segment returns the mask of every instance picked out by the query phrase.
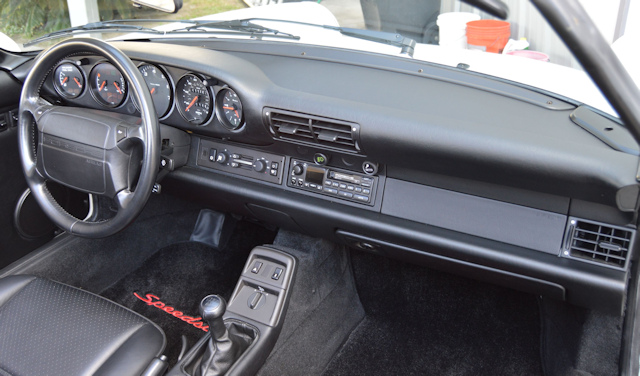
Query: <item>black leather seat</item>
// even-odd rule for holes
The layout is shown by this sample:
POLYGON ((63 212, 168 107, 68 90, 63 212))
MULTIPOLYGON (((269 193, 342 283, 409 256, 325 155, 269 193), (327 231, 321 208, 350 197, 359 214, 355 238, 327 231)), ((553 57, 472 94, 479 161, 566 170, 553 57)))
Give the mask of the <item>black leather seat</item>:
POLYGON ((0 279, 0 375, 140 375, 153 358, 159 356, 164 349, 166 341, 163 331, 149 320, 123 307, 92 293, 52 281, 31 276, 11 276, 0 279))

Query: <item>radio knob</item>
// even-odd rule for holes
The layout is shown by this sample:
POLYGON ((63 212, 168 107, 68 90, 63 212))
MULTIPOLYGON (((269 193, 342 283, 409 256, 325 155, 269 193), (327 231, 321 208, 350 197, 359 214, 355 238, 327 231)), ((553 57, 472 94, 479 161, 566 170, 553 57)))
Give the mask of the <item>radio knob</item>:
POLYGON ((293 175, 301 175, 303 172, 303 168, 299 165, 295 165, 292 171, 293 175))
POLYGON ((223 152, 219 152, 217 156, 216 161, 217 162, 221 164, 223 164, 227 162, 228 161, 228 157, 227 153, 223 152))
POLYGON ((264 160, 260 159, 259 159, 254 162, 253 167, 256 172, 264 172, 266 169, 266 164, 264 160))

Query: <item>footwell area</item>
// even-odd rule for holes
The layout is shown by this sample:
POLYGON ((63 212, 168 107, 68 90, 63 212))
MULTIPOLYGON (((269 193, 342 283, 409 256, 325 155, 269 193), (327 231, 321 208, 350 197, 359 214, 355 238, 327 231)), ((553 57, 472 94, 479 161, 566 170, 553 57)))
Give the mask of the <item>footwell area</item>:
POLYGON ((539 313, 536 297, 507 289, 360 252, 353 252, 352 260, 357 289, 366 313, 364 319, 325 369, 324 375, 388 375, 392 374, 417 375, 541 375, 539 313))
POLYGON ((167 348, 165 352, 171 365, 175 363, 182 347, 181 335, 186 335, 189 348, 205 333, 201 328, 207 324, 199 320, 198 306, 201 299, 208 294, 219 294, 228 300, 239 276, 247 256, 254 246, 272 242, 276 233, 247 222, 239 222, 227 245, 219 250, 198 242, 184 242, 173 244, 161 249, 149 258, 137 269, 99 294, 137 312, 157 323, 164 331, 167 337, 167 348))

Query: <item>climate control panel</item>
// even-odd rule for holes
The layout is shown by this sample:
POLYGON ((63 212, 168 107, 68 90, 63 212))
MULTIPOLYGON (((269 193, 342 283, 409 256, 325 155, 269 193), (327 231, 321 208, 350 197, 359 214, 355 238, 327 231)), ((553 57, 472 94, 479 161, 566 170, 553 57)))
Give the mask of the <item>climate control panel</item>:
POLYGON ((320 166, 313 163, 293 159, 291 162, 287 185, 296 188, 363 204, 373 205, 374 203, 378 177, 360 174, 349 171, 328 167, 320 166))
POLYGON ((197 163, 200 166, 210 168, 277 184, 281 184, 283 175, 285 158, 281 156, 245 148, 225 144, 208 140, 200 140, 197 163))

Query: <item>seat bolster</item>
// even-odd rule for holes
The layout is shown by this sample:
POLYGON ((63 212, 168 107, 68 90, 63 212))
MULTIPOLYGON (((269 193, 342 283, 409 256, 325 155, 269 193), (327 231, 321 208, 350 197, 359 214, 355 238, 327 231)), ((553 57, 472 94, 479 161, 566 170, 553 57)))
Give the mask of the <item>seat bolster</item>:
POLYGON ((0 306, 2 306, 10 300, 14 296, 24 288, 30 283, 36 279, 36 276, 24 275, 13 275, 15 276, 10 276, 0 279, 0 306))

